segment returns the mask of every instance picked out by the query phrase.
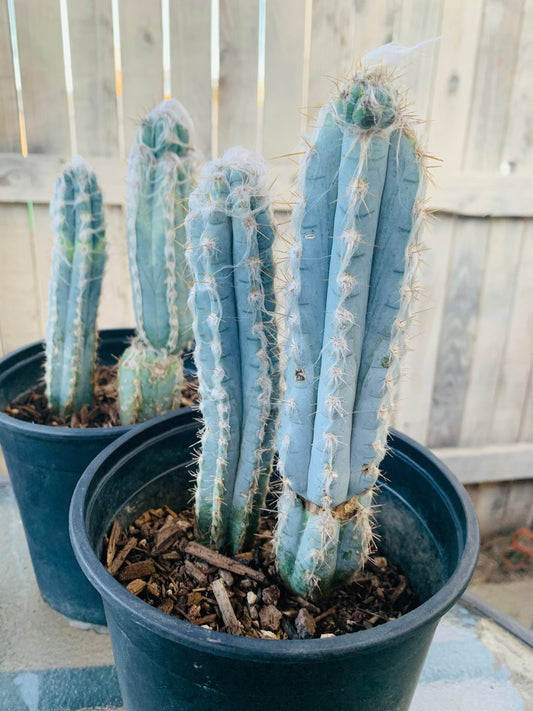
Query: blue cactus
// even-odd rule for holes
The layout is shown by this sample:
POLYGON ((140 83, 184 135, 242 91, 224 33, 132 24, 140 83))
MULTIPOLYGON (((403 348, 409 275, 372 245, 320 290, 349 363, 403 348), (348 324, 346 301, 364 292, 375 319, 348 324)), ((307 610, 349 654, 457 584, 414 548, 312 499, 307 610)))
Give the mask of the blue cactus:
POLYGON ((93 401, 95 358, 96 354, 96 318, 105 261, 105 233, 102 197, 92 168, 79 155, 65 168, 56 182, 50 210, 54 234, 46 338, 46 355, 45 378, 46 393, 51 409, 65 416, 91 405, 93 401))
POLYGON ((362 69, 343 87, 333 101, 322 109, 314 139, 303 162, 300 185, 302 196, 293 217, 296 240, 290 254, 291 279, 286 288, 287 317, 286 384, 279 435, 280 469, 283 479, 275 541, 280 574, 295 591, 307 595, 323 591, 355 572, 367 555, 371 540, 370 518, 372 494, 386 446, 386 440, 403 351, 418 258, 422 159, 397 90, 384 69, 362 69))
POLYGON ((204 168, 199 186, 190 196, 190 212, 187 218, 187 256, 193 279, 190 301, 196 346, 195 361, 199 377, 202 413, 204 424, 195 503, 197 530, 201 540, 217 549, 229 544, 235 552, 247 546, 256 531, 259 515, 264 505, 273 458, 278 416, 279 382, 272 251, 274 234, 265 182, 266 178, 264 165, 258 157, 237 148, 227 152, 222 159, 213 161, 204 168))
POLYGON ((188 197, 192 187, 194 166, 193 129, 192 121, 181 104, 175 100, 167 100, 158 105, 140 124, 129 156, 127 192, 127 225, 128 253, 136 323, 137 336, 119 362, 119 405, 120 417, 123 424, 138 422, 179 407, 183 377, 182 352, 192 338, 191 319, 187 306, 190 278, 185 258, 185 221, 188 197))

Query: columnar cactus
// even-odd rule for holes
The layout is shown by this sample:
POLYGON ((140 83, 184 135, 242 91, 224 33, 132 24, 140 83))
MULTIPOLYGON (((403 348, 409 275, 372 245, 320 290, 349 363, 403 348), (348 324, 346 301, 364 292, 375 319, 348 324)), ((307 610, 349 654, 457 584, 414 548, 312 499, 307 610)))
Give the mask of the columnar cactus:
POLYGON ((96 318, 105 261, 105 231, 101 192, 92 168, 78 155, 65 168, 56 182, 50 210, 54 235, 47 324, 45 380, 46 392, 51 409, 65 416, 92 404, 96 345, 96 318))
POLYGON ((296 238, 290 254, 291 279, 286 288, 287 332, 285 387, 279 436, 279 464, 283 482, 275 541, 280 574, 295 591, 307 595, 324 590, 354 573, 367 555, 371 540, 370 516, 373 489, 386 448, 386 440, 405 342, 410 305, 416 290, 415 273, 419 255, 418 228, 423 213, 421 199, 422 157, 398 93, 384 68, 360 69, 321 112, 314 138, 303 162, 300 186, 302 197, 292 216, 296 238))
POLYGON ((264 504, 273 458, 278 415, 279 382, 273 277, 272 245, 274 236, 265 181, 265 169, 261 159, 238 148, 205 166, 197 189, 191 194, 189 214, 187 218, 187 257, 194 280, 189 302, 193 318, 193 329, 196 343, 195 358, 200 386, 201 404, 204 424, 195 503, 197 527, 200 540, 217 549, 229 544, 235 552, 246 546, 256 531, 259 515, 264 504))
POLYGON ((129 156, 127 192, 127 229, 128 251, 136 324, 137 337, 123 355, 119 364, 119 407, 122 424, 128 424, 144 420, 179 407, 183 376, 182 351, 192 338, 190 317, 187 306, 190 277, 185 260, 185 220, 194 164, 193 131, 192 121, 183 106, 176 100, 167 100, 158 105, 140 124, 129 156))

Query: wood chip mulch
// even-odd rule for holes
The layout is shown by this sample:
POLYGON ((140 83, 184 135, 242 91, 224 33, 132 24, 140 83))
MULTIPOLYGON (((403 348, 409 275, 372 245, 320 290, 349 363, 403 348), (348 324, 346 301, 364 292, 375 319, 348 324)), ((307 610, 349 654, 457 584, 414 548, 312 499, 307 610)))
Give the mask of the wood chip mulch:
POLYGON ((250 637, 269 639, 303 639, 336 636, 374 627, 401 616, 416 607, 419 603, 404 575, 383 556, 376 554, 350 584, 324 600, 311 602, 288 591, 276 574, 272 544, 273 516, 263 518, 255 546, 251 551, 232 557, 225 556, 201 545, 194 540, 194 518, 191 509, 178 513, 166 506, 146 511, 126 530, 122 530, 116 520, 105 542, 102 560, 108 571, 134 595, 170 615, 210 629, 250 637))
MULTIPOLYGON (((27 391, 21 394, 3 410, 4 413, 17 419, 42 425, 61 427, 87 428, 111 427, 121 424, 118 411, 117 376, 117 365, 109 366, 97 366, 95 381, 95 405, 91 408, 85 406, 77 413, 66 419, 50 411, 43 384, 33 390, 27 391)), ((197 381, 185 379, 182 390, 181 407, 190 406, 198 402, 198 388, 197 381)))

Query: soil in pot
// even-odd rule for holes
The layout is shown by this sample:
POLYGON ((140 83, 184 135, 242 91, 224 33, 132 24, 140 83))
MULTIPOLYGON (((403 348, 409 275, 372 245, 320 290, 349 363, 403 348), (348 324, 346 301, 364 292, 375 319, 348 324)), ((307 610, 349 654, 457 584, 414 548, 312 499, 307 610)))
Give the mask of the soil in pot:
POLYGON ((269 639, 303 639, 335 636, 375 627, 403 615, 418 606, 419 602, 403 572, 377 550, 365 567, 348 585, 323 599, 311 602, 295 595, 286 588, 276 573, 271 537, 276 518, 272 515, 263 517, 253 550, 230 558, 202 546, 194 540, 194 517, 191 509, 176 513, 167 506, 143 512, 126 531, 116 521, 105 540, 102 561, 110 573, 133 594, 163 612, 210 629, 250 637, 269 639))
MULTIPOLYGON (((17 396, 3 411, 7 415, 23 421, 42 425, 78 428, 88 428, 111 427, 120 425, 118 406, 117 377, 117 365, 98 365, 95 372, 94 405, 90 408, 84 406, 80 412, 73 413, 68 419, 54 413, 50 410, 44 388, 44 383, 33 389, 24 392, 17 396)), ((192 406, 198 402, 198 383, 196 378, 186 375, 183 383, 180 407, 192 406)))

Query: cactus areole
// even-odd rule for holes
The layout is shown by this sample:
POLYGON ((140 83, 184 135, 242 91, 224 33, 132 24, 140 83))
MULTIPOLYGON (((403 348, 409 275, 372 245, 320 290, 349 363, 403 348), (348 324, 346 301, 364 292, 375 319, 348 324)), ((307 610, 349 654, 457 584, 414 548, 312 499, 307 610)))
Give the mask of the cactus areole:
POLYGON ((192 338, 190 315, 187 308, 190 278, 185 258, 185 220, 194 164, 193 131, 192 121, 183 106, 177 100, 167 100, 160 104, 141 121, 129 155, 127 190, 127 233, 128 253, 137 336, 123 356, 119 365, 119 407, 122 424, 129 424, 142 421, 179 407, 183 377, 182 352, 192 338))
POLYGON ((190 196, 190 210, 187 220, 187 257, 193 278, 190 302, 196 346, 195 359, 199 380, 204 429, 201 441, 195 508, 199 539, 217 549, 229 543, 235 552, 252 542, 264 504, 273 461, 279 397, 278 351, 274 313, 273 265, 272 246, 274 235, 266 186, 266 173, 262 160, 238 147, 227 152, 222 159, 213 161, 205 166, 198 187, 190 196))
POLYGON ((416 290, 416 275, 420 249, 418 238, 421 218, 422 160, 405 108, 389 74, 383 68, 361 69, 321 111, 314 136, 302 163, 300 177, 300 199, 293 212, 295 239, 289 256, 291 277, 285 289, 287 324, 284 377, 285 385, 278 442, 280 471, 283 481, 275 543, 280 573, 291 588, 304 595, 321 593, 350 576, 363 563, 371 543, 371 509, 373 490, 385 452, 387 434, 400 372, 400 360, 406 349, 406 331, 416 290))
POLYGON ((46 333, 46 355, 45 378, 46 392, 50 408, 64 416, 80 410, 84 405, 91 406, 93 399, 94 374, 96 351, 96 318, 105 261, 105 233, 101 193, 94 173, 86 161, 77 155, 65 168, 56 182, 50 210, 54 235, 46 333))

